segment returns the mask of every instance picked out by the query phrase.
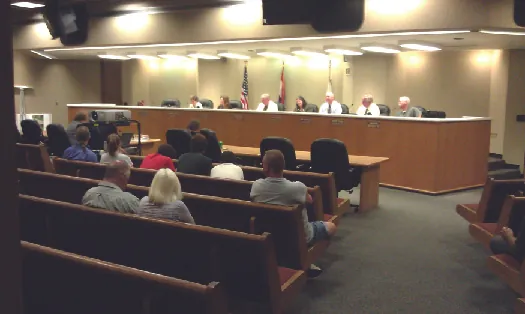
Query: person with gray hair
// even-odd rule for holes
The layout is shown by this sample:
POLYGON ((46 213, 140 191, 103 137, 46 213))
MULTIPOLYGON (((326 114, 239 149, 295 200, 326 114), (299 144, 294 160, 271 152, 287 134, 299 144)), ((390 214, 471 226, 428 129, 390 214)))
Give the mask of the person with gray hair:
POLYGON ((373 102, 373 96, 369 94, 365 94, 362 98, 362 103, 359 107, 356 112, 357 115, 368 116, 380 116, 380 110, 378 106, 373 102))
POLYGON ((90 207, 125 213, 135 213, 139 206, 139 199, 130 193, 123 191, 126 189, 130 174, 130 168, 129 164, 120 160, 108 164, 103 180, 99 182, 98 186, 89 189, 82 198, 82 204, 90 207))
POLYGON ((322 104, 320 108, 319 113, 324 114, 342 114, 342 107, 340 103, 334 100, 335 98, 334 94, 331 92, 327 92, 325 96, 325 103, 322 104))
POLYGON ((277 112, 278 112, 278 107, 276 103, 271 100, 270 99, 270 95, 268 94, 262 94, 261 97, 261 102, 258 106, 256 110, 257 111, 277 112))
POLYGON ((422 114, 421 112, 418 108, 414 107, 410 107, 410 98, 406 96, 403 96, 399 98, 399 100, 398 105, 401 110, 398 114, 399 117, 409 117, 420 118, 422 114))

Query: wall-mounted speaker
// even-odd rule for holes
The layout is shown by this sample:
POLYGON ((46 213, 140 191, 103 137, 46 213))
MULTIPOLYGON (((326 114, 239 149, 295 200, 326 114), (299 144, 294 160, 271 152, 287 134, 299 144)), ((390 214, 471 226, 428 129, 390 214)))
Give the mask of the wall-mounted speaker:
POLYGON ((356 31, 361 28, 364 21, 365 0, 314 0, 311 9, 311 24, 316 31, 323 32, 354 31, 356 31))
POLYGON ((525 0, 514 0, 514 20, 517 25, 523 27, 525 27, 525 0))
POLYGON ((79 2, 72 4, 64 4, 59 0, 45 0, 45 6, 42 13, 43 13, 44 20, 53 39, 60 38, 63 45, 78 45, 82 44, 87 40, 88 34, 88 26, 89 18, 86 2, 79 2))

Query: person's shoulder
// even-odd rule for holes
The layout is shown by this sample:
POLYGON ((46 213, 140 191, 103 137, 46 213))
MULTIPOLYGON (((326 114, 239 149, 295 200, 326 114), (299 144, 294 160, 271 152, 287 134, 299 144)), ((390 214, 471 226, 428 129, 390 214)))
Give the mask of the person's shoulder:
POLYGON ((140 202, 139 198, 129 192, 122 192, 122 196, 127 199, 127 200, 132 201, 140 202))
POLYGON ((305 184, 303 182, 297 181, 291 181, 287 180, 284 182, 289 185, 297 188, 301 188, 302 189, 307 188, 305 184))

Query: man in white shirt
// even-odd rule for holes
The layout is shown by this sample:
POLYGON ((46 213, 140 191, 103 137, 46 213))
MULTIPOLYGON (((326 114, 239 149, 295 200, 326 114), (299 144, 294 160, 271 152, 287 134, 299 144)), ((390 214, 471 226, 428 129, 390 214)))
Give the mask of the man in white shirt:
POLYGON ((342 114, 342 107, 340 103, 334 100, 335 98, 334 94, 331 92, 327 92, 326 95, 325 100, 326 102, 322 104, 320 108, 319 113, 324 114, 342 114))
POLYGON ((242 168, 236 165, 236 157, 233 152, 229 151, 222 152, 221 160, 221 164, 214 167, 211 171, 211 177, 216 178, 236 180, 244 180, 244 177, 242 168))
POLYGON ((278 108, 277 104, 270 100, 270 98, 269 94, 264 94, 262 95, 261 96, 261 102, 258 106, 256 110, 257 111, 277 112, 278 112, 278 108))
POLYGON ((203 107, 199 100, 198 96, 194 95, 190 97, 190 103, 189 108, 197 108, 202 109, 203 107))
POLYGON ((380 110, 378 106, 374 103, 373 102, 373 96, 369 94, 365 94, 362 99, 362 103, 357 110, 356 114, 358 115, 371 116, 380 116, 380 110))

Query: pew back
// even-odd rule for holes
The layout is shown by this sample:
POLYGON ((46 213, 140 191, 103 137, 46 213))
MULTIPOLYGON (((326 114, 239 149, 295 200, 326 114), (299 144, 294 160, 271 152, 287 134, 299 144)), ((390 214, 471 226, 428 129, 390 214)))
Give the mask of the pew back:
POLYGON ((525 190, 525 180, 521 179, 509 180, 499 180, 489 179, 490 180, 486 185, 482 195, 478 209, 476 213, 477 217, 476 221, 487 223, 494 223, 498 222, 505 199, 509 195, 521 196, 525 190))
POLYGON ((227 314, 226 298, 220 284, 216 282, 204 285, 151 273, 119 265, 77 255, 22 241, 23 296, 24 308, 24 313, 29 314, 54 313, 67 313, 86 314, 99 313, 156 314, 182 313, 227 314))
POLYGON ((23 144, 17 143, 15 149, 17 160, 17 167, 39 171, 54 172, 53 166, 50 159, 47 149, 43 144, 38 145, 28 144, 23 144))

